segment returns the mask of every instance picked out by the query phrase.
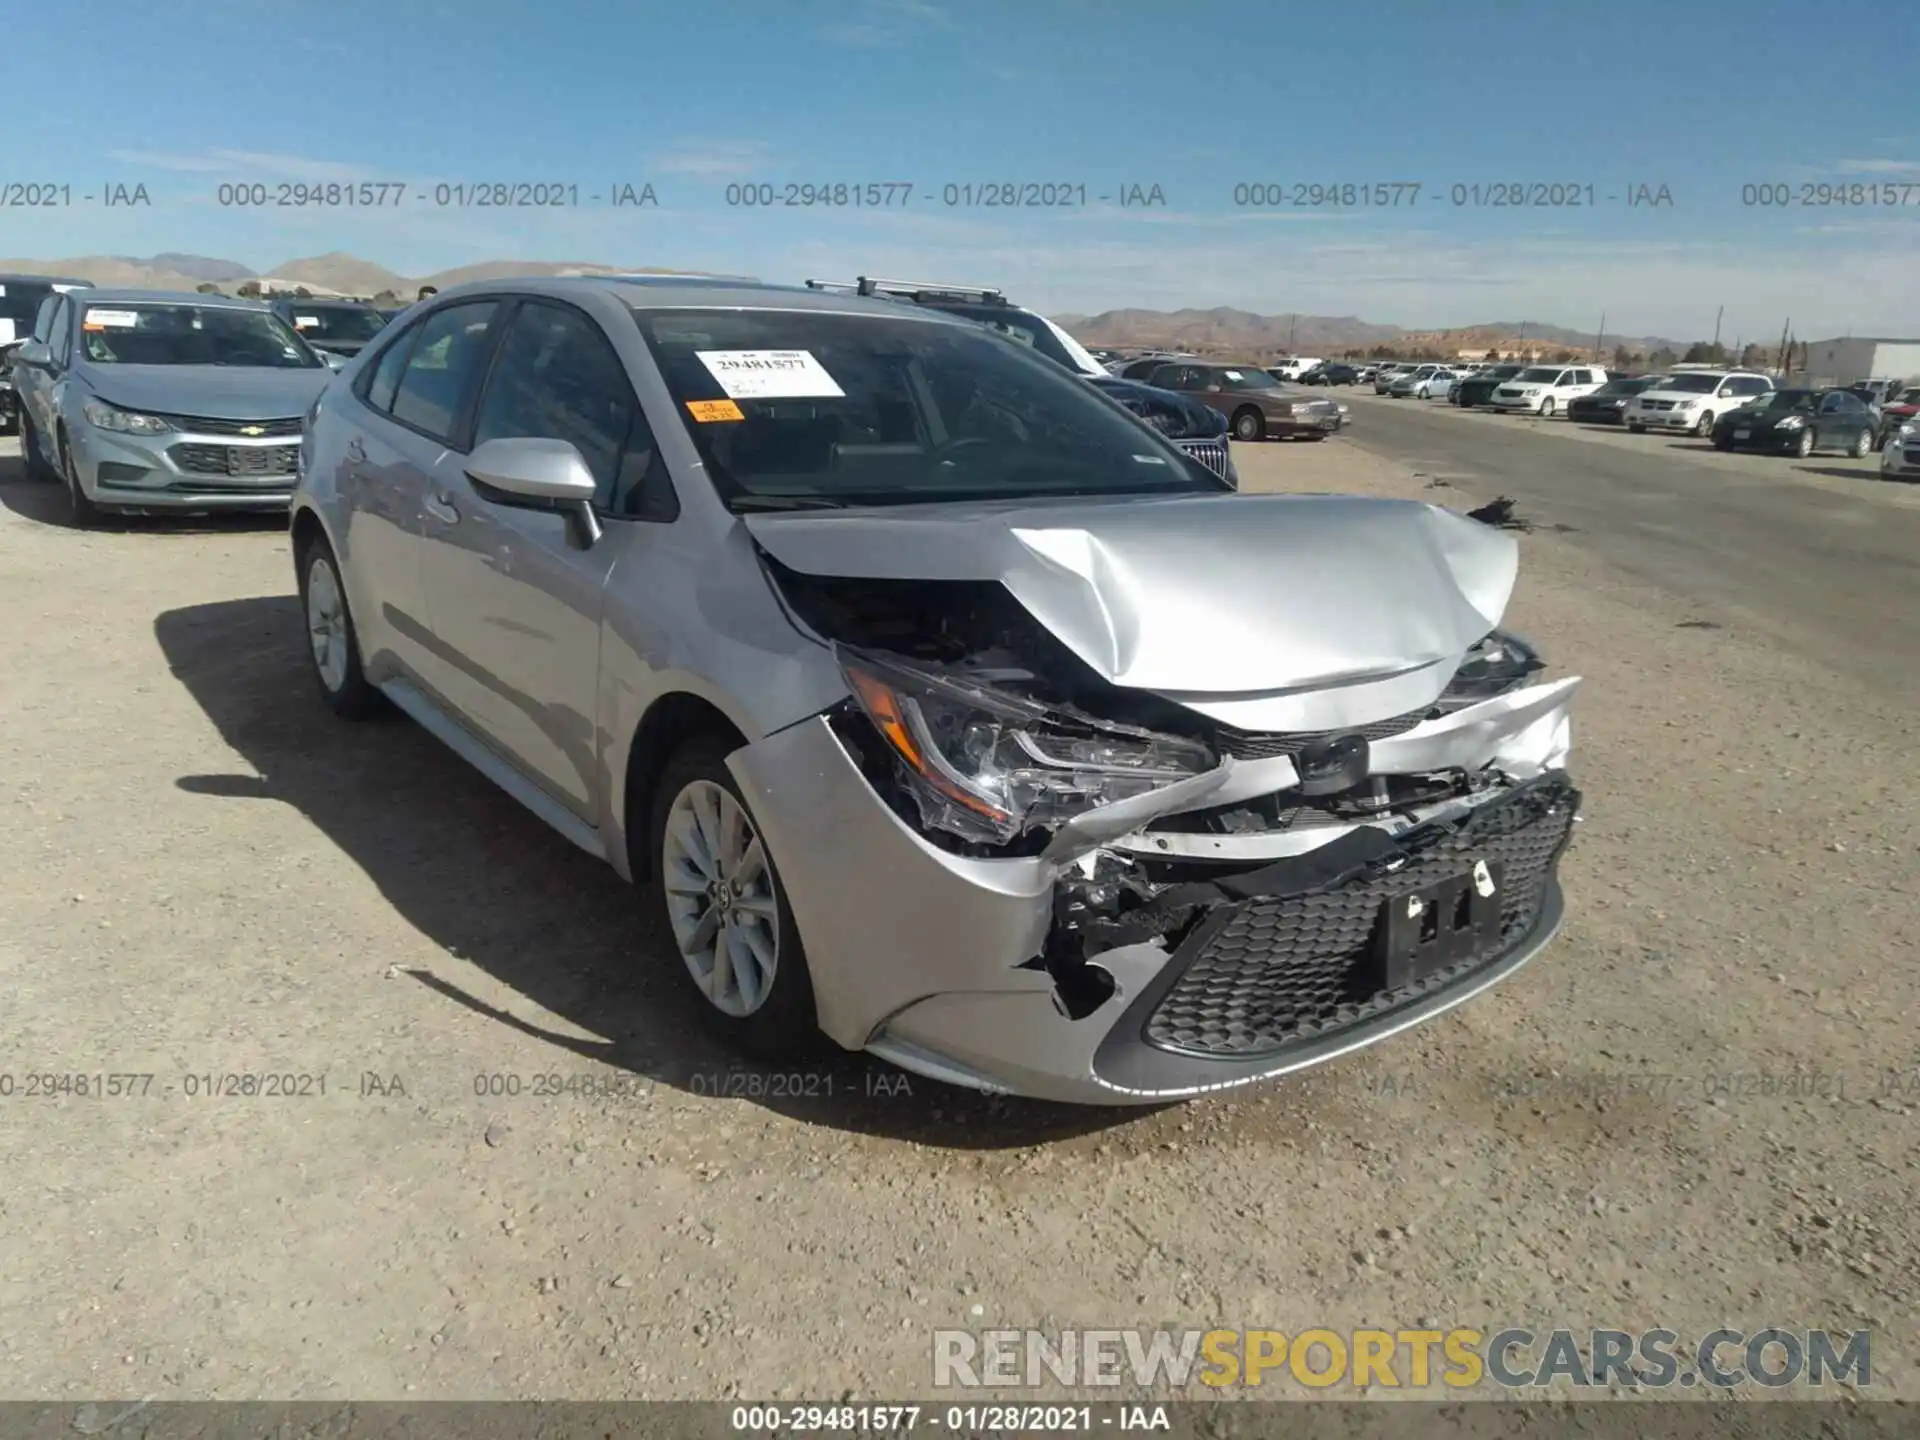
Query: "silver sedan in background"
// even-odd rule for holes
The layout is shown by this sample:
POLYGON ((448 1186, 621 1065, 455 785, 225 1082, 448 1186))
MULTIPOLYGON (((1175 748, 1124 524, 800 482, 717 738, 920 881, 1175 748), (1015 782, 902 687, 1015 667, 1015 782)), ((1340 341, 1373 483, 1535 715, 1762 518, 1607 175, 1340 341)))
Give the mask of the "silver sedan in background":
POLYGON ((48 297, 35 320, 33 336, 14 350, 12 373, 19 400, 23 457, 29 474, 65 485, 73 523, 91 526, 108 514, 285 509, 294 487, 302 417, 331 379, 334 367, 261 303, 210 295, 84 288, 48 297))
POLYGON ((1443 1012, 1516 969, 1549 941, 1562 916, 1557 867, 1581 798, 1566 773, 1574 677, 1543 680, 1535 651, 1498 627, 1518 568, 1511 536, 1429 504, 1337 496, 1240 495, 1159 432, 1046 359, 961 319, 888 301, 778 287, 596 277, 471 282, 417 307, 358 356, 312 413, 291 522, 295 567, 320 697, 350 719, 396 705, 571 841, 648 889, 688 1002, 736 1048, 783 1061, 826 1040, 959 1085, 1070 1101, 1152 1103, 1249 1083, 1329 1059, 1443 1012))

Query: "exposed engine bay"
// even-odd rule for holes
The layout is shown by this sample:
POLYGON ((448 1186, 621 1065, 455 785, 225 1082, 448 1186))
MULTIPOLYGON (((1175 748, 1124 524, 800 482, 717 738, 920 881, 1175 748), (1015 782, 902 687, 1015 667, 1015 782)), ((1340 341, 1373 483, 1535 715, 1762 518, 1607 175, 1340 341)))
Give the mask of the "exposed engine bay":
POLYGON ((1114 947, 1156 940, 1172 948, 1210 909, 1245 896, 1246 883, 1297 887, 1378 855, 1390 836, 1456 819, 1532 777, 1501 765, 1492 730, 1537 724, 1542 705, 1481 719, 1484 703, 1534 687, 1544 663, 1524 641, 1495 630, 1465 654, 1438 696, 1410 713, 1334 732, 1258 733, 1236 729, 1163 695, 1109 682, 1045 628, 1002 583, 982 580, 865 579, 802 574, 763 554, 762 561, 797 622, 835 648, 853 697, 831 717, 836 732, 888 806, 933 845, 973 857, 1043 856, 1059 860, 1053 939, 1040 963, 1055 974, 1070 1009, 1079 986, 1089 1007, 1102 999, 1085 962, 1114 947), (1460 722, 1457 735, 1431 737, 1450 716, 1460 722))

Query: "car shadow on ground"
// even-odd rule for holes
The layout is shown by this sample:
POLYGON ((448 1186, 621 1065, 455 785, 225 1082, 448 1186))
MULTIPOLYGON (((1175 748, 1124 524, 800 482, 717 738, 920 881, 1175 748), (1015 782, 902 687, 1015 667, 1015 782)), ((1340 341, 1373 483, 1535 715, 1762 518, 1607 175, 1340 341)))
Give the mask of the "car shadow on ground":
POLYGON ((182 789, 243 804, 278 802, 297 809, 363 870, 406 921, 454 957, 477 966, 535 1005, 602 1039, 584 1041, 507 1012, 466 991, 449 971, 404 970, 441 997, 552 1046, 554 1072, 581 1074, 592 1060, 691 1094, 746 1099, 803 1122, 950 1148, 1011 1148, 1079 1136, 1143 1118, 1150 1109, 1079 1107, 986 1096, 902 1073, 875 1060, 839 1053, 805 1065, 769 1067, 743 1062, 708 1037, 676 968, 680 963, 641 892, 624 883, 610 867, 574 848, 412 722, 397 716, 359 725, 337 719, 322 705, 308 662, 303 621, 295 598, 282 595, 172 609, 158 617, 154 631, 170 669, 253 773, 190 775, 176 781, 182 789))
MULTIPOLYGON (((217 534, 284 533, 288 527, 285 512, 242 512, 225 514, 135 516, 107 516, 87 533, 142 533, 160 537, 217 534)), ((65 488, 59 483, 34 480, 26 474, 24 462, 18 455, 0 456, 0 506, 24 519, 53 528, 74 529, 65 488)))
POLYGON ((1877 484, 1884 483, 1884 478, 1879 470, 1877 459, 1858 462, 1854 468, 1843 468, 1836 466, 1812 465, 1796 465, 1792 468, 1797 473, 1849 480, 1869 480, 1877 484))

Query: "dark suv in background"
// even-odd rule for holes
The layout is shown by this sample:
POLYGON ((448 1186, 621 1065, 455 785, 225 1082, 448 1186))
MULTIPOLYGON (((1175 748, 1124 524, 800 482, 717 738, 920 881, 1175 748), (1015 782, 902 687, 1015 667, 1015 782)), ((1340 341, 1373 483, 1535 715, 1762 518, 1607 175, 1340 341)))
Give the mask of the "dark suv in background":
POLYGON ((1336 386, 1357 384, 1359 372, 1352 366, 1342 363, 1328 363, 1312 368, 1300 377, 1300 383, 1308 385, 1336 386))
POLYGON ((862 276, 852 283, 807 280, 807 289, 890 299, 916 304, 976 322, 1042 355, 1083 379, 1153 427, 1216 474, 1238 487, 1227 441, 1229 428, 1226 418, 1201 401, 1113 374, 1065 331, 1044 316, 1011 303, 1002 291, 934 282, 891 281, 862 276))
POLYGON ((70 290, 93 288, 92 282, 83 279, 27 274, 0 273, 0 433, 11 433, 18 428, 19 402, 11 374, 13 351, 32 336, 40 307, 51 297, 70 290))
POLYGON ((1568 419, 1577 423, 1623 425, 1627 403, 1633 397, 1652 387, 1665 377, 1655 376, 1613 377, 1597 391, 1576 398, 1569 403, 1567 410, 1568 419))
POLYGON ((1471 408, 1489 404, 1494 390, 1503 383, 1515 377, 1526 367, 1519 364, 1501 364, 1461 379, 1454 387, 1450 398, 1453 405, 1471 408))

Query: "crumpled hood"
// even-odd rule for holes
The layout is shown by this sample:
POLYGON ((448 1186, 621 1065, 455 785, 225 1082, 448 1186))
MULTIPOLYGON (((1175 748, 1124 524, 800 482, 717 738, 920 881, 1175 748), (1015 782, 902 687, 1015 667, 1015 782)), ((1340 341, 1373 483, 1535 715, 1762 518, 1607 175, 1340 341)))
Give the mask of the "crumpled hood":
MULTIPOLYGON (((1106 680, 1182 699, 1212 697, 1251 700, 1405 678, 1392 692, 1438 694, 1465 651, 1498 624, 1516 579, 1518 548, 1510 536, 1450 511, 1417 502, 1330 495, 1235 495, 945 504, 843 511, 748 515, 743 520, 756 541, 780 563, 801 573, 879 579, 999 581, 1054 635, 1106 680)), ((1241 706, 1206 707, 1222 719, 1241 706)), ((1260 707, 1277 719, 1286 705, 1260 707)))
POLYGON ((111 365, 85 365, 81 371, 87 384, 102 400, 127 410, 244 421, 301 417, 335 374, 330 368, 304 369, 186 365, 111 365))

